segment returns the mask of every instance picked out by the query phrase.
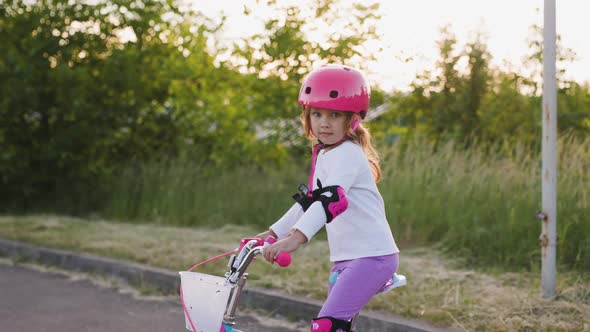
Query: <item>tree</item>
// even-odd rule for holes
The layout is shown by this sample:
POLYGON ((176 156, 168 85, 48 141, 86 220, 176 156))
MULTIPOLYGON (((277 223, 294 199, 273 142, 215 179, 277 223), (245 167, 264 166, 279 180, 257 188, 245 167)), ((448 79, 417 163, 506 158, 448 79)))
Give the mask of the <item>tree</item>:
POLYGON ((455 49, 457 41, 455 36, 450 30, 450 26, 446 26, 441 29, 442 38, 438 43, 440 56, 441 57, 436 66, 439 73, 437 77, 430 81, 424 90, 431 96, 432 104, 430 111, 431 113, 427 115, 426 123, 430 126, 431 136, 440 137, 448 132, 453 132, 458 131, 453 127, 458 127, 455 122, 460 115, 461 110, 455 107, 458 105, 457 100, 462 84, 460 75, 456 67, 462 55, 455 54, 455 49))
MULTIPOLYGON (((195 47, 195 40, 203 39, 203 33, 192 33, 187 27, 185 17, 172 3, 152 0, 138 2, 126 0, 100 2, 92 4, 62 0, 32 2, 19 0, 3 1, 0 11, 0 37, 3 41, 0 57, 0 119, 0 140, 2 147, 0 154, 1 198, 4 206, 9 205, 27 209, 28 203, 49 197, 53 206, 58 192, 72 200, 85 200, 89 188, 96 188, 100 177, 113 171, 116 166, 131 159, 144 160, 163 153, 175 153, 179 134, 172 114, 166 104, 170 82, 181 69, 189 48, 195 47)), ((75 201, 67 205, 75 209, 77 205, 75 201)), ((195 52, 206 52, 197 48, 195 52)))
MULTIPOLYGON (((235 55, 237 60, 245 60, 236 66, 244 72, 255 72, 261 77, 276 76, 283 80, 300 81, 307 72, 321 64, 333 62, 363 67, 363 61, 374 59, 374 55, 363 46, 366 42, 379 37, 375 25, 380 18, 378 2, 366 5, 330 0, 308 0, 303 4, 298 1, 271 1, 264 1, 277 15, 268 19, 265 23, 265 32, 251 37, 240 46, 235 45, 235 55)), ((251 10, 246 8, 244 13, 249 14, 251 10)))
POLYGON ((462 91, 459 104, 460 114, 460 137, 481 137, 481 125, 479 117, 479 110, 483 99, 487 91, 489 84, 490 73, 488 68, 491 57, 487 47, 481 39, 481 35, 479 33, 474 40, 466 45, 466 55, 468 63, 468 72, 465 78, 465 85, 462 91))

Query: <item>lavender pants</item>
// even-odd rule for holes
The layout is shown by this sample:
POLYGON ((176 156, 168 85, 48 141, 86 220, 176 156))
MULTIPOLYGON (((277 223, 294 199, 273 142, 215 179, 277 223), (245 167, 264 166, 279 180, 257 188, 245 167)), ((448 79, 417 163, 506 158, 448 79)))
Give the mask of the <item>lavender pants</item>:
POLYGON ((356 313, 360 312, 361 310, 377 292, 393 275, 397 270, 399 262, 399 256, 397 253, 389 255, 363 258, 335 262, 331 271, 328 289, 328 296, 318 316, 319 317, 329 316, 337 319, 348 320, 352 319, 356 313))

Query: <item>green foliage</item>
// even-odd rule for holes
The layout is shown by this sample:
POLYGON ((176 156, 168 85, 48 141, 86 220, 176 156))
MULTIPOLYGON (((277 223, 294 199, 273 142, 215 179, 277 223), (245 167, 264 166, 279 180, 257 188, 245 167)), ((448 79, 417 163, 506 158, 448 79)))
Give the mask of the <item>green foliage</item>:
MULTIPOLYGON (((216 63, 216 49, 211 47, 209 36, 221 28, 205 17, 188 9, 180 10, 174 1, 148 0, 144 1, 114 0, 92 4, 63 0, 34 2, 16 0, 3 2, 0 25, 3 51, 0 57, 0 114, 2 121, 0 128, 0 167, 3 209, 55 209, 74 213, 96 209, 109 192, 102 179, 121 172, 130 162, 138 163, 177 157, 191 157, 200 164, 225 168, 252 165, 270 168, 288 161, 286 145, 305 146, 299 132, 297 96, 301 77, 312 65, 308 60, 345 62, 348 58, 362 56, 359 44, 373 36, 376 6, 353 6, 351 19, 344 21, 345 27, 353 28, 347 36, 328 35, 328 49, 308 41, 303 29, 307 24, 307 14, 294 5, 285 10, 276 3, 270 2, 281 15, 266 21, 267 35, 254 37, 246 44, 254 45, 264 39, 263 49, 247 48, 234 50, 234 58, 251 59, 245 74, 240 74, 234 62, 216 63), (286 72, 298 74, 287 79, 282 75, 286 72), (252 60, 255 54, 271 56, 252 60), (367 32, 361 38, 354 33, 367 32)), ((341 19, 329 2, 317 3, 315 16, 338 25, 341 19)))
MULTIPOLYGON (((165 106, 169 82, 182 65, 174 62, 182 58, 177 48, 192 46, 191 37, 176 24, 162 17, 162 13, 178 14, 178 10, 163 1, 143 1, 140 5, 130 1, 101 2, 94 5, 63 0, 34 2, 22 1, 5 1, 0 30, 0 37, 3 41, 3 50, 0 60, 1 93, 0 116, 3 120, 0 132, 3 147, 0 168, 2 174, 3 202, 10 198, 12 208, 29 209, 29 202, 39 201, 57 194, 90 204, 96 197, 85 191, 97 184, 95 177, 110 173, 117 164, 134 158, 145 159, 156 153, 174 153, 176 146, 176 125, 165 106), (186 36, 183 43, 166 43, 167 36, 186 36), (132 35, 136 42, 126 41, 120 37, 124 33, 132 35)), ((74 210, 78 207, 75 201, 68 205, 74 210)))
MULTIPOLYGON (((219 223, 230 217, 233 223, 267 223, 285 209, 291 189, 307 163, 308 146, 301 134, 296 100, 302 77, 317 65, 333 61, 363 68, 363 61, 375 57, 364 45, 379 38, 374 26, 379 18, 379 4, 362 5, 331 0, 299 2, 258 1, 277 13, 265 23, 265 32, 251 37, 226 50, 216 45, 213 36, 224 25, 180 6, 173 0, 117 0, 93 2, 63 0, 41 1, 7 0, 0 7, 0 210, 25 211, 37 210, 81 214, 98 211, 123 219, 152 219, 184 225, 219 223)), ((390 179, 381 184, 397 190, 384 192, 391 213, 399 218, 402 239, 410 241, 445 241, 453 251, 470 249, 476 262, 527 268, 536 256, 535 243, 516 241, 537 229, 528 219, 538 200, 538 155, 541 126, 540 67, 542 60, 540 29, 534 26, 529 44, 532 52, 524 64, 531 74, 524 76, 490 66, 491 56, 479 34, 460 51, 454 34, 445 26, 438 43, 440 55, 434 71, 418 74, 409 93, 387 93, 373 87, 372 108, 389 102, 391 110, 368 124, 375 138, 388 144, 398 141, 384 164, 390 179), (419 144, 409 138, 426 136, 419 144)), ((558 67, 558 124, 560 133, 571 135, 562 150, 582 159, 564 159, 560 163, 560 213, 566 216, 560 226, 560 254, 567 267, 590 267, 584 217, 588 211, 588 141, 581 140, 590 133, 590 86, 568 81, 562 68, 558 67)), ((558 65, 575 58, 574 52, 558 44, 558 65)))
POLYGON ((283 80, 289 79, 297 85, 306 73, 321 63, 331 62, 364 66, 363 61, 374 58, 374 53, 364 48, 364 43, 378 37, 375 26, 380 17, 378 2, 367 5, 345 3, 340 1, 326 0, 307 0, 302 3, 298 1, 262 1, 278 15, 265 22, 265 33, 254 36, 249 40, 243 41, 241 46, 237 45, 235 55, 242 59, 244 64, 238 66, 242 71, 259 73, 260 77, 276 76, 283 80))

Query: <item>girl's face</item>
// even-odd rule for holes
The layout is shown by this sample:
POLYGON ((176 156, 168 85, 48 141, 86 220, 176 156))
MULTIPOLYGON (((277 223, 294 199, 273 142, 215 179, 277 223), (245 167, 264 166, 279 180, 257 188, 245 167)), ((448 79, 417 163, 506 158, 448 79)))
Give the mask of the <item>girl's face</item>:
POLYGON ((346 127, 347 117, 343 112, 321 109, 312 108, 310 111, 310 119, 312 132, 316 138, 325 144, 334 144, 338 142, 343 138, 347 131, 346 127))

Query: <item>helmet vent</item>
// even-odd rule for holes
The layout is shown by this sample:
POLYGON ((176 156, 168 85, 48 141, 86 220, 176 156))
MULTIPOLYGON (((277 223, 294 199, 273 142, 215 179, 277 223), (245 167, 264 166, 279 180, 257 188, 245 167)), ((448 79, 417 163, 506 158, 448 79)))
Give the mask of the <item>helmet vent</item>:
POLYGON ((347 71, 351 71, 351 69, 347 67, 342 68, 347 71))
POLYGON ((338 92, 339 91, 334 90, 330 91, 330 94, 329 94, 331 98, 337 98, 338 96, 338 92))
POLYGON ((311 92, 311 87, 307 86, 309 87, 306 87, 305 92, 306 94, 310 94, 311 92))

